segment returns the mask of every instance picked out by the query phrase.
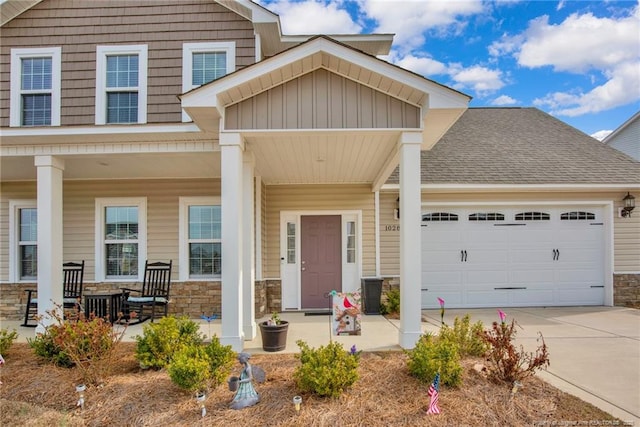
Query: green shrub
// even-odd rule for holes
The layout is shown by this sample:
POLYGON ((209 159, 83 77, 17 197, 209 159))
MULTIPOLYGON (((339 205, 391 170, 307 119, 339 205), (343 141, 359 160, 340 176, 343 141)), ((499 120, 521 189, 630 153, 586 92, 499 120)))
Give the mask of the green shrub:
POLYGON ((490 347, 483 337, 484 328, 481 320, 471 325, 470 320, 470 315, 467 314, 460 320, 457 316, 454 320, 453 328, 444 325, 439 332, 439 339, 449 341, 457 345, 459 355, 462 357, 469 356, 480 357, 484 355, 490 347))
POLYGON ((174 316, 167 316, 154 323, 146 324, 143 329, 143 336, 136 336, 136 345, 135 356, 142 367, 149 368, 160 369, 166 367, 171 361, 175 352, 185 345, 201 344, 205 338, 199 333, 199 325, 185 316, 178 318, 174 316))
POLYGON ((182 345, 180 349, 176 351, 171 362, 168 366, 168 373, 173 383, 186 390, 191 391, 205 391, 208 382, 211 377, 211 362, 208 354, 203 345, 195 343, 182 345))
POLYGON ((54 337, 54 342, 69 358, 75 365, 80 373, 82 381, 86 384, 101 384, 109 376, 118 362, 115 357, 115 350, 125 334, 126 328, 114 329, 110 322, 102 318, 92 315, 87 319, 82 312, 63 321, 59 319, 59 324, 50 326, 51 330, 56 330, 54 337))
POLYGON ((488 377, 495 382, 505 382, 510 384, 516 381, 520 381, 534 374, 537 369, 546 367, 550 364, 547 346, 541 333, 539 335, 540 345, 535 352, 526 353, 521 345, 519 351, 512 342, 515 340, 516 333, 515 326, 518 324, 513 319, 511 324, 493 322, 491 330, 484 331, 483 338, 490 346, 488 354, 488 377))
POLYGON ((18 336, 17 332, 14 330, 10 332, 6 329, 2 328, 4 329, 0 329, 0 354, 6 354, 9 349, 18 336))
POLYGON ((210 343, 204 348, 209 358, 211 382, 216 386, 224 382, 231 372, 236 359, 236 354, 232 349, 230 345, 223 346, 217 337, 213 336, 210 343))
POLYGON ((381 304, 381 314, 396 314, 400 312, 400 292, 399 288, 391 288, 386 293, 386 302, 381 304))
POLYGON ((300 359, 301 364, 294 372, 294 379, 299 389, 317 394, 321 396, 339 397, 344 390, 354 384, 359 377, 357 370, 359 363, 359 353, 352 354, 344 350, 341 343, 331 342, 326 346, 322 346, 317 349, 310 348, 304 341, 298 339, 297 344, 301 350, 301 354, 296 354, 296 358, 300 359))
POLYGON ((34 339, 27 338, 28 345, 34 350, 35 355, 43 359, 53 363, 58 366, 65 367, 71 367, 75 364, 64 351, 63 348, 56 344, 56 339, 59 329, 51 326, 50 326, 45 329, 44 333, 38 333, 34 339))
POLYGON ((440 372, 440 380, 442 384, 455 387, 459 386, 462 381, 462 368, 457 344, 447 339, 441 339, 430 334, 425 334, 420 337, 414 349, 407 351, 409 356, 408 365, 409 372, 414 376, 426 383, 432 382, 436 374, 440 372))

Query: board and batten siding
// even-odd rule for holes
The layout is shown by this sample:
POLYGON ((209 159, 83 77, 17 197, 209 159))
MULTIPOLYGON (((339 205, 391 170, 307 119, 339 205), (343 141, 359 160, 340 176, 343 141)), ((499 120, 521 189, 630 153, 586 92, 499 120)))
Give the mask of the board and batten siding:
POLYGON ((148 51, 147 123, 173 123, 182 121, 180 100, 176 97, 182 93, 182 43, 235 41, 236 45, 236 70, 255 63, 255 37, 251 22, 210 0, 182 0, 171 2, 163 0, 102 0, 82 1, 60 0, 41 2, 2 27, 2 45, 0 51, 0 126, 9 127, 9 104, 11 48, 62 47, 61 94, 61 125, 95 125, 96 45, 128 45, 147 44, 148 51))
MULTIPOLYGON (((174 267, 173 278, 177 281, 179 264, 178 254, 179 248, 179 197, 220 196, 220 181, 216 179, 201 179, 197 180, 172 180, 68 181, 63 184, 63 228, 64 249, 63 260, 68 261, 76 261, 85 260, 85 280, 89 282, 95 279, 95 198, 147 197, 147 259, 154 261, 164 261, 172 259, 174 267)), ((3 183, 0 206, 1 240, 0 281, 7 281, 9 276, 8 243, 8 230, 9 200, 22 199, 36 199, 36 182, 26 183, 3 183)))
MULTIPOLYGON (((594 201, 594 204, 614 201, 613 239, 614 273, 640 272, 640 213, 634 212, 630 218, 618 218, 618 208, 622 206, 621 200, 626 193, 620 192, 604 192, 600 193, 576 192, 567 193, 561 192, 545 193, 541 192, 523 193, 473 193, 439 194, 422 192, 422 203, 450 203, 454 204, 465 203, 511 203, 516 204, 521 203, 542 202, 565 203, 569 205, 573 202, 594 201)), ((399 231, 387 226, 399 225, 401 222, 393 220, 393 210, 398 193, 382 192, 380 196, 380 259, 382 276, 399 276, 399 248, 400 240, 399 231)))
POLYGON ((226 108, 225 113, 225 126, 226 130, 243 129, 342 129, 351 128, 355 129, 384 128, 420 128, 420 109, 383 93, 323 69, 319 69, 280 85, 226 108))
POLYGON ((320 211, 326 211, 328 215, 336 211, 357 210, 362 211, 362 272, 363 276, 375 276, 374 216, 374 195, 369 185, 275 185, 266 187, 266 212, 262 213, 266 216, 267 242, 267 249, 264 255, 264 278, 280 278, 280 211, 312 211, 316 213, 320 211))

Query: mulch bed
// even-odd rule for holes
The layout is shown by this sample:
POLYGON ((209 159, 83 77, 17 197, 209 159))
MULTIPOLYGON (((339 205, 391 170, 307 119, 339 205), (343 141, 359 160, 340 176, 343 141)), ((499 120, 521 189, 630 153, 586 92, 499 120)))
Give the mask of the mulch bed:
POLYGON ((615 419, 606 413, 535 378, 527 380, 520 391, 510 399, 510 386, 492 384, 472 367, 481 360, 468 359, 464 361, 463 386, 457 389, 441 387, 439 404, 442 414, 427 415, 429 384, 422 383, 409 375, 406 366, 407 355, 402 352, 385 352, 363 353, 359 369, 360 379, 338 399, 322 398, 298 392, 291 376, 300 362, 291 354, 259 354, 251 357, 251 363, 263 368, 267 374, 267 382, 255 385, 262 399, 256 406, 237 411, 227 408, 233 395, 224 384, 211 391, 206 400, 207 414, 203 419, 194 397, 173 384, 165 371, 144 371, 139 368, 134 356, 135 343, 121 343, 118 349, 119 364, 105 385, 87 388, 84 409, 76 408, 77 395, 75 391, 78 375, 75 369, 59 368, 38 359, 26 344, 14 344, 5 356, 6 364, 0 368, 0 425, 7 426, 105 426, 110 425, 131 426, 364 426, 504 426, 549 425, 561 421, 598 421, 615 419), (291 398, 297 394, 302 394, 303 401, 300 413, 296 414, 291 398))

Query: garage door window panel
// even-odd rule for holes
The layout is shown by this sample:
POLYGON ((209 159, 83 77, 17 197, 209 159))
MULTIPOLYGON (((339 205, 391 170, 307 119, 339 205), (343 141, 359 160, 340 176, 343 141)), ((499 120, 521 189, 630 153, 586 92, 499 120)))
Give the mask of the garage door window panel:
POLYGON ((458 221, 458 216, 457 214, 442 212, 434 212, 436 213, 431 213, 423 215, 422 220, 426 222, 431 221, 435 222, 438 221, 458 221))
POLYGON ((500 213, 473 213, 468 216, 468 220, 474 222, 499 221, 505 221, 505 215, 500 213))
POLYGON ((580 211, 573 211, 571 212, 566 212, 561 214, 560 219, 565 221, 595 220, 595 213, 580 211))
POLYGON ((542 212, 523 212, 515 215, 515 221, 546 221, 550 220, 550 214, 542 212))

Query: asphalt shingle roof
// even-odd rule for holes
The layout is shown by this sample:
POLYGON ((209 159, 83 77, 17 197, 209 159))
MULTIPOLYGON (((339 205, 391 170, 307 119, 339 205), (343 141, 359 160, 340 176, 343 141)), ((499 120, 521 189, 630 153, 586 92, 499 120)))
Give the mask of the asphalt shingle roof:
MULTIPOLYGON (((535 108, 470 108, 462 116, 430 151, 423 151, 421 157, 422 184, 623 184, 640 184, 640 163, 563 122, 535 108)), ((399 183, 397 168, 386 183, 399 183)))

